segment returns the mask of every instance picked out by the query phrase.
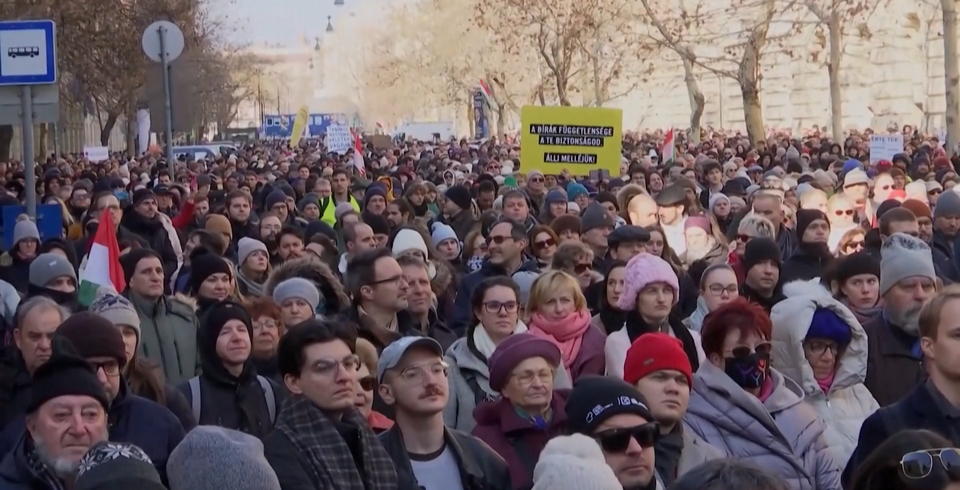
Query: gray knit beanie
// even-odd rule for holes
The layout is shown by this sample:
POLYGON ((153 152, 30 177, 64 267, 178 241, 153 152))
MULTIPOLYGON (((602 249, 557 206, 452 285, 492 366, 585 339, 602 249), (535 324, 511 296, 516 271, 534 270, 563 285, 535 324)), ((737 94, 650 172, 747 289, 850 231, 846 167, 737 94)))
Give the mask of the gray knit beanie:
POLYGON ((238 242, 238 260, 237 265, 241 268, 249 256, 256 251, 261 251, 269 257, 269 253, 265 244, 258 240, 247 237, 243 237, 238 242))
POLYGON ((920 239, 903 233, 895 233, 886 239, 881 248, 880 283, 880 292, 881 296, 901 280, 912 277, 926 277, 935 281, 937 278, 934 266, 930 247, 920 239))
POLYGON ((126 325, 132 327, 136 332, 139 346, 141 335, 141 324, 139 316, 131 302, 125 297, 115 294, 104 294, 91 303, 88 309, 91 312, 99 314, 108 320, 116 326, 126 325))
POLYGON ((45 253, 36 257, 29 267, 29 283, 37 287, 43 288, 54 279, 65 276, 72 278, 76 283, 77 279, 76 271, 70 261, 62 255, 54 253, 45 253))
POLYGON ((38 241, 41 239, 37 225, 31 220, 27 219, 16 223, 13 235, 13 243, 16 244, 25 239, 34 239, 38 241))
POLYGON ((952 190, 951 191, 943 192, 939 198, 937 199, 933 214, 934 218, 960 216, 960 194, 952 190))
POLYGON ((273 301, 278 305, 282 305, 284 301, 293 298, 297 298, 302 299, 310 305, 315 312, 320 302, 320 294, 316 286, 311 282, 303 278, 295 277, 279 283, 274 289, 273 294, 273 301))
POLYGON ((264 456, 263 443, 255 437, 236 431, 213 426, 199 426, 189 432, 170 455, 166 465, 170 490, 282 490, 277 475, 264 456))

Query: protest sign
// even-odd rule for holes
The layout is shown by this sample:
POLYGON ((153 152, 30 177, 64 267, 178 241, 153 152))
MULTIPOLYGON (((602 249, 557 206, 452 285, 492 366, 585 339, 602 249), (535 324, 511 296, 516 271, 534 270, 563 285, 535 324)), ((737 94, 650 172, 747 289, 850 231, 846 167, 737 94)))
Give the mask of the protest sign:
POLYGON ((871 166, 882 160, 892 161, 895 154, 903 153, 904 143, 903 134, 873 134, 870 140, 870 160, 871 166))
POLYGON ((591 171, 605 169, 618 176, 621 154, 622 111, 618 109, 579 107, 524 106, 521 110, 521 163, 524 171, 539 170, 545 174, 559 175, 565 169, 573 175, 588 176, 591 171))

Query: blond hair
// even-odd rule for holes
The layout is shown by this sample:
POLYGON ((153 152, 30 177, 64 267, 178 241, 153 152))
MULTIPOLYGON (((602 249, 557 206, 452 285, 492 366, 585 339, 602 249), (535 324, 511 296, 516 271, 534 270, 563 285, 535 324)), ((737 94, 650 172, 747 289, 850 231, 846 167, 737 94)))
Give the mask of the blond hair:
POLYGON ((752 237, 767 237, 773 239, 775 238, 775 230, 771 221, 764 217, 751 212, 740 222, 738 229, 738 233, 750 233, 752 237))
POLYGON ((938 334, 938 328, 941 322, 943 310, 950 300, 960 300, 960 284, 953 284, 943 289, 928 302, 921 310, 918 323, 919 327, 920 336, 932 339, 936 339, 938 334))
POLYGON ((535 313, 540 305, 544 305, 548 300, 557 296, 563 293, 565 289, 570 292, 577 310, 583 310, 587 308, 586 299, 582 292, 577 279, 566 272, 558 270, 551 270, 539 276, 532 284, 528 301, 525 310, 528 316, 535 313))

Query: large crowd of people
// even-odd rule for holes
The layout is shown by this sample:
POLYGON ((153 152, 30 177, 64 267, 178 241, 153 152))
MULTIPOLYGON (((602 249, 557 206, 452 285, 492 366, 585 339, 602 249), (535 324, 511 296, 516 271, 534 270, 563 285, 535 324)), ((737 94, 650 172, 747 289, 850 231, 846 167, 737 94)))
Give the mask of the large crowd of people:
POLYGON ((869 157, 870 130, 836 142, 816 131, 797 136, 777 131, 754 143, 740 133, 706 130, 696 143, 679 134, 675 148, 664 148, 664 132, 625 134, 621 162, 601 162, 620 173, 546 173, 522 159, 514 140, 395 141, 391 147, 366 145, 359 157, 328 152, 322 139, 251 143, 215 159, 168 162, 153 154, 94 162, 73 155, 54 155, 35 165, 0 163, 0 207, 25 202, 25 172, 36 172, 40 202, 62 208, 62 235, 42 238, 36 222, 25 216, 5 226, 10 246, 0 255, 0 324, 5 346, 0 359, 0 490, 948 490, 960 489, 960 285, 960 197, 956 165, 937 140, 904 127, 904 151, 887 160, 869 157), (123 278, 85 295, 80 281, 105 266, 123 278), (103 232, 117 240, 115 256, 94 239, 103 232))

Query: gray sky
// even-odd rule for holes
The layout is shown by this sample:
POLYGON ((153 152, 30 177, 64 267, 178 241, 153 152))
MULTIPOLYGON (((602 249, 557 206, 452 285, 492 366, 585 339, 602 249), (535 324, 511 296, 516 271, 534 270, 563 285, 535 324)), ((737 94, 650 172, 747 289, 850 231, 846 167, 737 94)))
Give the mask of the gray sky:
MULTIPOLYGON (((232 36, 236 42, 259 44, 266 42, 292 44, 304 33, 310 38, 322 36, 327 24, 327 16, 332 15, 336 20, 337 10, 345 7, 334 7, 334 0, 233 0, 233 6, 227 0, 213 1, 216 6, 214 14, 234 21, 238 31, 232 36)), ((351 2, 366 1, 370 0, 344 0, 348 7, 351 2)))

